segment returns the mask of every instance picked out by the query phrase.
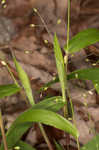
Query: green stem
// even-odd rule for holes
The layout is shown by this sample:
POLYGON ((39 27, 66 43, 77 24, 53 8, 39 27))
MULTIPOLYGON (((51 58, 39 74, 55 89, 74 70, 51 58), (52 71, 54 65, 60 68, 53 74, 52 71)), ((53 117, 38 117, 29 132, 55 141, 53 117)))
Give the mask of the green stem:
MULTIPOLYGON (((54 150, 50 141, 46 133, 42 124, 40 123, 38 123, 38 125, 40 129, 45 141, 48 146, 49 150, 54 150)), ((34 105, 29 104, 32 106, 34 105)))
POLYGON ((69 90, 67 88, 67 92, 70 103, 70 109, 72 110, 70 110, 72 114, 72 120, 74 120, 74 110, 72 102, 72 99, 70 95, 69 90))
MULTIPOLYGON (((47 135, 42 125, 42 124, 39 123, 39 127, 44 138, 46 143, 47 143, 47 144, 49 148, 49 150, 53 150, 53 148, 47 135)), ((43 23, 45 28, 49 35, 53 43, 53 37, 50 32, 44 20, 40 14, 37 9, 33 8, 35 9, 33 9, 36 14, 37 12, 37 14, 40 18, 42 22, 43 23)))
POLYGON ((80 150, 80 148, 79 139, 77 137, 77 144, 78 150, 80 150))
POLYGON ((2 60, 1 62, 4 67, 5 65, 7 69, 15 83, 19 88, 19 85, 16 80, 8 65, 5 60, 2 60))
MULTIPOLYGON (((65 104, 63 108, 63 114, 65 118, 68 118, 68 112, 67 105, 66 94, 64 90, 62 90, 63 103, 64 101, 65 103, 65 104)), ((64 80, 66 81, 65 78, 64 80)), ((65 70, 64 71, 65 73, 65 70)), ((66 83, 66 82, 65 81, 65 83, 66 83)))
MULTIPOLYGON (((48 144, 49 150, 53 150, 52 146, 44 130, 43 126, 39 123, 38 125, 39 125, 41 131, 46 143, 48 144)), ((11 52, 14 60, 15 59, 16 61, 14 53, 12 50, 12 46, 10 46, 11 52)), ((35 100, 34 103, 30 103, 30 100, 29 102, 30 106, 33 106, 35 104, 35 100)), ((11 75, 13 78, 12 74, 13 75, 10 70, 9 70, 11 74, 11 75)), ((9 69, 9 68, 8 67, 8 69, 9 69)))
POLYGON ((4 145, 4 149, 7 150, 8 150, 6 139, 5 133, 4 129, 2 116, 1 109, 0 110, 0 125, 2 136, 4 145))
POLYGON ((46 30, 49 35, 52 42, 53 42, 53 37, 50 32, 44 20, 40 14, 37 9, 34 8, 34 12, 37 13, 37 14, 40 18, 46 30))
MULTIPOLYGON (((70 0, 68 0, 68 15, 67 22, 68 20, 67 25, 67 47, 66 56, 64 58, 64 62, 66 70, 65 72, 66 72, 65 76, 66 90, 67 91, 68 87, 67 83, 68 85, 67 80, 67 72, 68 60, 68 56, 69 42, 69 35, 70 21, 70 0)), ((68 109, 67 106, 68 108, 67 104, 64 106, 64 117, 68 118, 68 109)), ((66 102, 66 98, 65 97, 67 96, 63 97, 63 99, 64 97, 66 102)), ((64 96, 64 94, 62 95, 64 96)))
POLYGON ((6 62, 6 66, 12 78, 17 86, 20 87, 14 76, 9 67, 6 62))
MULTIPOLYGON (((68 63, 69 49, 69 40, 70 26, 70 0, 68 0, 68 17, 67 21, 68 19, 67 28, 67 44, 66 57, 65 63, 66 65, 66 84, 69 84, 67 82, 67 69, 68 63)), ((70 94, 69 96, 68 86, 66 85, 67 89, 66 90, 68 95, 70 99, 70 103, 72 111, 72 115, 73 115, 72 117, 74 125, 76 126, 75 119, 74 118, 74 113, 71 99, 70 94)), ((77 137, 77 142, 78 150, 80 150, 79 140, 77 137)))
MULTIPOLYGON (((69 53, 68 55, 69 45, 69 37, 70 23, 70 0, 68 0, 68 16, 67 21, 68 19, 67 26, 67 49, 65 58, 66 70, 66 84, 67 82, 67 69, 68 63, 68 59, 69 53)), ((67 85, 66 86, 67 88, 67 85)))
MULTIPOLYGON (((67 71, 68 59, 69 53, 68 55, 69 45, 69 37, 70 23, 70 0, 68 0, 68 16, 67 21, 68 19, 67 28, 67 47, 66 56, 64 57, 66 57, 65 61, 66 67, 66 75, 67 75, 67 71)), ((66 80, 67 80, 67 76, 66 78, 66 80)), ((66 82, 67 82, 67 81, 66 81, 66 82)))
POLYGON ((42 134, 50 150, 53 150, 53 148, 48 138, 48 136, 47 136, 43 126, 40 122, 39 124, 38 124, 42 134))
POLYGON ((70 24, 70 0, 68 0, 68 17, 67 21, 68 19, 67 28, 67 50, 68 52, 69 44, 69 36, 70 24))

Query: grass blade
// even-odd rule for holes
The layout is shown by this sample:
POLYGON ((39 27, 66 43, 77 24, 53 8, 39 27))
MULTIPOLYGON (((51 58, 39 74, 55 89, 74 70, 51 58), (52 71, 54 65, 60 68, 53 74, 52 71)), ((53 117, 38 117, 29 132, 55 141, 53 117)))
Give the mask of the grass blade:
POLYGON ((44 123, 44 124, 54 126, 54 127, 62 130, 67 132, 71 134, 76 138, 78 137, 78 132, 75 126, 73 125, 67 120, 58 114, 54 112, 48 110, 42 109, 34 109, 32 108, 28 110, 21 114, 15 121, 12 125, 10 129, 9 130, 7 135, 11 134, 12 133, 13 135, 13 129, 14 131, 15 127, 21 124, 21 125, 25 123, 31 123, 35 122, 44 123))
MULTIPOLYGON (((94 28, 89 28, 91 29, 87 29, 85 30, 80 32, 72 38, 69 42, 68 52, 70 53, 74 53, 80 51, 81 49, 86 47, 99 41, 99 30, 94 28)), ((67 43, 64 47, 64 50, 67 51, 67 43)))
POLYGON ((64 105, 65 104, 62 100, 62 97, 60 96, 57 96, 53 97, 47 98, 36 104, 36 105, 32 107, 32 108, 36 109, 34 108, 39 109, 45 109, 55 112, 59 111, 64 105))
POLYGON ((41 92, 44 91, 50 87, 52 87, 50 86, 58 82, 59 82, 59 78, 57 76, 56 78, 52 80, 47 83, 43 84, 45 85, 41 87, 38 91, 39 94, 41 92))
POLYGON ((18 62, 17 61, 15 57, 13 55, 15 65, 16 67, 16 69, 19 75, 19 77, 24 88, 29 101, 32 106, 34 105, 34 99, 32 93, 32 89, 31 88, 29 79, 26 73, 22 68, 18 62))
POLYGON ((68 79, 74 79, 75 78, 85 80, 91 80, 92 81, 97 92, 99 93, 99 68, 87 68, 89 69, 84 69, 75 71, 70 74, 69 73, 68 79))
MULTIPOLYGON (((50 125, 57 128, 67 132, 71 134, 76 138, 79 136, 78 132, 75 126, 73 125, 67 120, 58 114, 48 110, 40 109, 34 109, 32 108, 28 110, 23 113, 17 118, 9 129, 7 133, 6 137, 8 148, 9 149, 11 149, 19 140, 25 131, 33 125, 33 122, 38 122, 43 123, 47 125, 50 125)), ((4 146, 5 145, 1 144, 0 150, 4 150, 4 146)))
POLYGON ((60 82, 62 91, 63 100, 65 103, 66 99, 65 93, 66 83, 66 75, 64 61, 62 53, 60 47, 56 34, 55 33, 54 40, 54 50, 56 62, 57 69, 60 82))
MULTIPOLYGON (((16 126, 15 125, 13 130, 10 131, 12 132, 7 133, 6 138, 8 149, 12 149, 15 145, 20 139, 25 132, 31 127, 32 127, 32 123, 24 123, 26 124, 21 124, 16 126)), ((0 150, 4 150, 4 147, 3 142, 0 147, 0 150)))
MULTIPOLYGON (((99 68, 87 68, 89 69, 85 69, 77 70, 67 75, 67 79, 70 80, 70 79, 74 79, 77 78, 75 79, 87 80, 91 80, 93 82, 96 89, 99 94, 99 68)), ((47 88, 58 82, 59 82, 59 78, 57 76, 56 78, 53 82, 53 80, 45 84, 40 90, 41 91, 45 90, 43 89, 47 87, 47 88)))
POLYGON ((55 145, 56 145, 56 149, 59 150, 64 150, 64 149, 58 142, 54 141, 55 145))
POLYGON ((95 80, 99 80, 99 68, 87 68, 89 69, 85 69, 77 70, 73 72, 68 75, 68 80, 76 78, 84 80, 89 80, 94 81, 95 80))
POLYGON ((21 150, 37 150, 28 144, 22 141, 19 141, 16 145, 14 149, 17 149, 17 147, 21 150))
MULTIPOLYGON (((9 129, 6 136, 8 148, 11 149, 14 145, 15 147, 15 145, 26 131, 32 126, 33 126, 33 123, 23 123, 25 124, 20 124, 16 126, 15 125, 13 131, 12 128, 9 132, 9 129)), ((30 108, 30 110, 35 109, 40 109, 40 108, 54 111, 58 111, 59 109, 63 107, 64 104, 61 99, 62 99, 62 97, 57 96, 55 97, 50 98, 46 99, 45 99, 39 103, 38 103, 32 106, 34 107, 30 108)), ((0 150, 4 150, 3 144, 2 143, 0 150)))
POLYGON ((10 96, 20 91, 22 89, 20 87, 15 84, 10 84, 6 85, 0 85, 0 98, 4 98, 6 96, 10 96))

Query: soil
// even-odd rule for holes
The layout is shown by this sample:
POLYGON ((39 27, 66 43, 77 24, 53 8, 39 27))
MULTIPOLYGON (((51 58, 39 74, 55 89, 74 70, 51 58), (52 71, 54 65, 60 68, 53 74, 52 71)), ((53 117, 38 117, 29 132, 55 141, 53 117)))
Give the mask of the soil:
MULTIPOLYGON (((62 4, 59 0, 21 0, 8 0, 4 3, 0 2, 0 85, 5 84, 13 83, 13 82, 6 68, 2 65, 1 61, 5 59, 17 80, 19 79, 12 59, 11 51, 13 51, 18 61, 27 73, 30 79, 33 93, 36 103, 41 100, 46 96, 50 96, 61 95, 61 90, 59 84, 56 84, 49 88, 47 92, 42 94, 42 98, 37 92, 40 88, 42 86, 53 78, 57 73, 53 49, 53 36, 56 31, 62 49, 66 42, 67 22, 67 0, 62 0, 62 4), (37 9, 38 13, 33 12, 33 8, 37 9)), ((75 112, 75 118, 80 135, 79 140, 81 146, 87 142, 94 137, 94 134, 89 132, 90 128, 94 128, 96 131, 96 133, 99 133, 99 96, 96 92, 91 81, 72 80, 68 82, 68 84, 75 112), (84 103, 88 103, 88 108, 85 107, 84 103), (90 113, 91 121, 88 118, 88 113, 90 113), (82 95, 87 94, 87 99, 82 95)), ((70 39, 81 30, 89 28, 99 28, 99 4, 98 0, 85 0, 87 1, 79 0, 71 0, 70 35, 70 39)), ((24 100, 24 92, 17 94, 13 96, 7 97, 1 100, 0 103, 2 110, 6 129, 8 129, 17 116, 22 112, 28 108, 24 100)), ((68 69, 68 73, 73 71, 77 69, 88 68, 99 59, 99 43, 96 43, 77 53, 72 57, 70 54, 69 58, 68 69)), ((46 150, 48 149, 40 132, 36 125, 35 130, 31 129, 22 137, 24 141, 28 142, 39 150, 46 150)), ((50 139, 53 137, 64 146, 64 150, 69 144, 69 150, 77 150, 77 145, 75 140, 71 136, 69 141, 66 144, 66 140, 67 134, 65 138, 62 131, 53 128, 48 126, 44 126, 45 129, 50 139)), ((55 144, 51 141, 54 149, 55 144)), ((96 67, 99 67, 98 63, 96 67)))

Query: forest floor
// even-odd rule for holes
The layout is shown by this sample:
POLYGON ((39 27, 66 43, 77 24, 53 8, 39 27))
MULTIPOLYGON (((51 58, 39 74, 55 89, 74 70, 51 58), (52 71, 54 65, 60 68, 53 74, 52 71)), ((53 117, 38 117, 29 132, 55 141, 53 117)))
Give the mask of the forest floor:
MULTIPOLYGON (((37 92, 40 88, 42 86, 53 78, 57 73, 53 49, 53 41, 50 36, 51 34, 53 38, 54 33, 56 32, 59 39, 60 44, 62 49, 66 42, 67 20, 67 0, 61 0, 63 4, 60 4, 60 0, 42 0, 44 1, 36 0, 9 0, 4 4, 0 3, 0 60, 5 59, 8 63, 11 69, 18 79, 17 71, 16 72, 11 53, 11 49, 13 50, 18 61, 27 73, 30 79, 33 92, 36 102, 41 100, 40 96, 37 92), (33 8, 37 8, 38 13, 33 12, 33 8), (42 17, 47 27, 47 30, 41 19, 42 17)), ((99 97, 90 81, 73 80, 68 82, 69 89, 74 106, 75 110, 75 116, 77 127, 79 131, 80 135, 79 140, 81 145, 86 144, 89 140, 93 138, 94 133, 89 131, 91 128, 95 129, 96 133, 99 133, 99 97), (88 113, 91 115, 91 121, 88 117, 88 113), (85 104, 87 103, 88 107, 86 109, 85 104), (87 98, 83 97, 86 93, 87 98)), ((87 1, 79 0, 73 0, 71 3, 71 12, 70 23, 71 21, 70 30, 70 38, 72 37, 80 31, 89 28, 99 28, 99 4, 98 0, 85 0, 87 1)), ((84 49, 73 56, 69 56, 68 73, 78 69, 94 67, 94 64, 99 57, 99 43, 95 43, 97 44, 87 47, 87 51, 84 49)), ((2 109, 4 117, 6 128, 8 129, 11 124, 19 114, 27 108, 24 99, 20 93, 16 94, 16 95, 4 98, 0 102, 2 109)), ((30 129, 24 139, 33 146, 35 146, 39 149, 45 150, 46 146, 43 139, 41 135, 39 136, 38 130, 30 129)), ((5 84, 13 83, 13 82, 6 68, 0 63, 0 85, 5 84)), ((59 85, 54 84, 46 93, 43 93, 43 97, 46 96, 50 96, 61 95, 61 91, 59 85)), ((72 138, 70 146, 74 148, 69 150, 76 150, 76 146, 75 142, 72 138)), ((63 144, 65 144, 63 137, 60 134, 59 138, 57 135, 56 138, 63 144)), ((47 130, 52 131, 48 126, 47 130)), ((98 63, 95 67, 99 67, 98 63)))

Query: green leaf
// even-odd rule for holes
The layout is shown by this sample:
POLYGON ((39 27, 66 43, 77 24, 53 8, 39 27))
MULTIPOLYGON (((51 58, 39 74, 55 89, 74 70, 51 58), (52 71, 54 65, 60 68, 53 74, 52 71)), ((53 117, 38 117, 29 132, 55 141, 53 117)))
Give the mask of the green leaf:
MULTIPOLYGON (((6 137, 8 149, 12 149, 14 147, 12 146, 16 146, 15 145, 26 131, 31 127, 32 127, 33 124, 31 123, 26 123, 22 124, 14 125, 14 129, 12 130, 10 127, 11 130, 10 131, 8 130, 6 137)), ((3 141, 0 147, 0 150, 4 150, 4 148, 3 141)))
POLYGON ((64 99, 62 100, 66 101, 65 95, 66 81, 66 74, 65 70, 64 61, 61 49, 60 50, 60 46, 56 35, 55 33, 54 40, 54 50, 56 62, 57 70, 58 70, 58 74, 61 86, 62 90, 62 94, 64 99))
MULTIPOLYGON (((6 139, 7 141, 8 149, 11 149, 21 137, 26 130, 30 127, 31 127, 33 122, 38 122, 43 123, 47 125, 50 125, 57 128, 67 132, 71 134, 76 138, 79 136, 78 132, 75 126, 73 125, 67 120, 58 114, 48 110, 40 109, 34 109, 32 108, 28 110, 23 113, 17 118, 9 129, 7 133, 6 139)), ((4 148, 3 143, 0 148, 0 150, 4 150, 4 148)))
POLYGON ((0 98, 4 98, 6 96, 10 96, 20 91, 22 89, 15 84, 9 84, 7 85, 0 85, 0 98))
MULTIPOLYGON (((14 145, 15 147, 16 142, 19 141, 19 140, 26 131, 32 126, 33 126, 33 123, 27 123, 16 125, 16 122, 17 118, 14 122, 14 126, 12 130, 13 123, 10 129, 8 130, 6 138, 7 140, 7 144, 9 149, 11 149, 14 145)), ((58 111, 59 109, 63 107, 64 104, 61 99, 63 98, 59 96, 55 96, 57 97, 53 97, 46 99, 45 99, 42 101, 34 105, 33 106, 33 107, 28 110, 31 110, 36 109, 40 109, 40 108, 54 111, 58 111)), ((3 145, 2 143, 0 150, 3 150, 4 149, 3 145)))
POLYGON ((64 150, 64 149, 58 142, 54 141, 55 145, 56 145, 56 149, 59 150, 64 150))
POLYGON ((98 94, 99 94, 99 80, 94 80, 96 81, 92 81, 95 88, 98 94))
POLYGON ((97 134, 93 139, 83 146, 80 150, 99 150, 99 134, 97 134))
MULTIPOLYGON (((67 79, 70 80, 70 79, 74 79, 77 78, 75 79, 87 80, 91 80, 93 82, 96 89, 99 94, 99 68, 87 68, 89 69, 85 69, 77 70, 67 75, 67 79)), ((45 87, 47 87, 47 88, 56 83, 59 82, 59 78, 57 77, 53 82, 53 80, 45 84, 40 90, 40 91, 44 90, 45 87)))
POLYGON ((34 99, 32 93, 32 89, 31 88, 29 79, 26 73, 19 64, 16 60, 15 56, 14 58, 13 56, 15 64, 17 72, 18 72, 19 76, 20 79, 24 88, 29 101, 32 106, 34 105, 34 99))
POLYGON ((60 110, 64 105, 65 104, 62 100, 62 97, 60 96, 54 96, 56 97, 51 97, 43 100, 32 107, 33 109, 37 108, 35 109, 45 109, 50 110, 54 112, 56 112, 60 110))
POLYGON ((59 78, 57 76, 56 78, 52 80, 45 84, 44 83, 44 87, 43 85, 38 91, 39 94, 41 92, 46 90, 44 89, 47 89, 52 85, 58 82, 59 82, 59 78))
POLYGON ((77 70, 68 75, 68 79, 72 79, 75 78, 85 80, 91 80, 93 82, 94 86, 98 93, 99 93, 99 68, 89 68, 87 69, 77 70))
POLYGON ((9 135, 9 132, 11 135, 11 131, 13 134, 13 130, 17 127, 16 126, 21 124, 21 125, 25 123, 30 123, 37 122, 47 124, 45 125, 50 125, 62 130, 67 132, 71 134, 76 138, 78 137, 78 132, 75 126, 73 125, 67 120, 60 115, 54 112, 48 110, 42 109, 32 109, 32 108, 28 110, 21 114, 15 121, 12 125, 10 129, 9 130, 7 135, 9 135))
POLYGON ((28 144, 22 141, 19 141, 14 148, 16 150, 19 148, 19 150, 37 150, 28 144))
MULTIPOLYGON (((70 53, 74 53, 80 51, 81 49, 86 47, 99 41, 99 30, 94 28, 90 29, 92 28, 88 29, 85 30, 80 32, 72 38, 69 42, 69 47, 68 52, 70 53)), ((67 45, 66 46, 65 44, 64 49, 67 50, 67 45)))
POLYGON ((73 72, 68 75, 68 80, 76 78, 79 79, 85 80, 89 80, 94 81, 95 80, 99 80, 99 68, 87 68, 89 69, 85 69, 77 70, 73 72))

